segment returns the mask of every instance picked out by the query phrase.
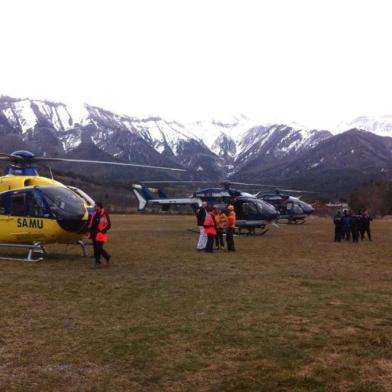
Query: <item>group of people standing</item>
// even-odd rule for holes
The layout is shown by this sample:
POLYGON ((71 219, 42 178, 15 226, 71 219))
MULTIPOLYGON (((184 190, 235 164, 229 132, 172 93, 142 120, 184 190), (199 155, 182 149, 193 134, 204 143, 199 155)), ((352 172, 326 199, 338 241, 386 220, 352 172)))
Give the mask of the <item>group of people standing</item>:
POLYGON ((353 214, 349 211, 345 210, 344 212, 338 211, 334 218, 335 232, 335 242, 339 242, 342 240, 357 242, 359 242, 359 238, 364 241, 366 234, 369 241, 372 241, 370 225, 372 219, 366 210, 363 213, 353 214))
POLYGON ((226 242, 228 251, 235 251, 234 238, 234 234, 236 223, 236 216, 233 205, 229 205, 227 208, 227 213, 226 215, 220 207, 210 207, 207 202, 203 202, 201 207, 196 211, 197 224, 199 228, 200 234, 197 246, 197 250, 212 253, 214 249, 214 242, 216 249, 224 249, 225 246, 224 241, 224 235, 226 232, 226 242))

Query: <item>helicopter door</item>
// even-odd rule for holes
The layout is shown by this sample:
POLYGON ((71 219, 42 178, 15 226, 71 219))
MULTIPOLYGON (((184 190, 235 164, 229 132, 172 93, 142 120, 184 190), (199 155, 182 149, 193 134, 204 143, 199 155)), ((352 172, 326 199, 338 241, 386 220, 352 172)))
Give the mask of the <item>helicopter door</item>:
POLYGON ((23 190, 25 191, 14 192, 4 196, 8 196, 5 199, 9 197, 8 201, 9 209, 9 215, 23 217, 46 218, 52 218, 51 214, 48 208, 39 194, 34 190, 23 190))
POLYGON ((46 239, 46 235, 43 231, 44 226, 44 222, 43 218, 49 218, 51 217, 50 213, 42 202, 40 196, 35 189, 27 189, 18 191, 8 192, 1 196, 1 201, 3 205, 3 198, 5 210, 8 216, 8 234, 11 240, 30 242, 35 241, 41 241, 46 239))
POLYGON ((7 199, 6 195, 2 194, 1 196, 0 194, 0 215, 7 215, 7 199))

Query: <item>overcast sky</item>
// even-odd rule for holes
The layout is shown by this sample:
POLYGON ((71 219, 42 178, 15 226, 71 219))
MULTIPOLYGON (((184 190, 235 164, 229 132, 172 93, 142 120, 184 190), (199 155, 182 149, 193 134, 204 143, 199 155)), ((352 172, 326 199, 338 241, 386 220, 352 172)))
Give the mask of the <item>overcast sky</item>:
POLYGON ((392 90, 391 10, 390 1, 332 0, 237 0, 139 0, 12 0, 1 3, 0 44, 0 94, 53 100, 69 103, 85 102, 130 115, 156 114, 182 120, 222 118, 242 113, 261 123, 276 121, 301 123, 308 127, 333 128, 342 120, 350 120, 359 115, 373 115, 392 114, 391 94, 392 90))

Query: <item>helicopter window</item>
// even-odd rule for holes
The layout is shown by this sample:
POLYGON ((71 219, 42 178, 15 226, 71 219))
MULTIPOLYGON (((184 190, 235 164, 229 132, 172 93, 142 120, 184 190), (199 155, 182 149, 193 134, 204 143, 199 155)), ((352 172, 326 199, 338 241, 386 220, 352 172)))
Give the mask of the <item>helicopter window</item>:
POLYGON ((254 203, 246 202, 242 204, 242 211, 245 217, 246 216, 258 214, 257 206, 254 203))
POLYGON ((27 202, 28 212, 29 216, 34 217, 50 217, 50 213, 45 207, 43 201, 36 192, 29 192, 27 195, 27 202))
POLYGON ((24 193, 16 193, 11 195, 11 215, 18 216, 25 216, 27 215, 26 202, 26 194, 24 193))
POLYGON ((50 208, 52 213, 58 217, 66 218, 67 217, 84 216, 85 210, 82 199, 69 189, 64 187, 39 187, 44 196, 50 208))

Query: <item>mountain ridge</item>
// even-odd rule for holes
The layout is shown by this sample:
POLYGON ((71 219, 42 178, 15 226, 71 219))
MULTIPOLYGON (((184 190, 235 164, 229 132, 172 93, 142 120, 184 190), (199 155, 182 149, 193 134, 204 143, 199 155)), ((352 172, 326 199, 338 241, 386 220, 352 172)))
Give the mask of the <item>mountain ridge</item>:
MULTIPOLYGON (((308 184, 312 183, 313 173, 318 171, 328 163, 331 169, 326 177, 333 181, 336 176, 334 163, 327 157, 333 153, 330 146, 337 140, 347 145, 348 150, 337 158, 341 163, 338 167, 341 172, 355 170, 355 183, 378 174, 381 160, 385 160, 384 176, 390 171, 390 140, 374 134, 370 138, 364 129, 333 134, 327 130, 305 129, 285 124, 255 125, 244 115, 239 115, 228 121, 199 121, 187 124, 157 116, 148 116, 141 118, 118 114, 96 106, 71 107, 63 103, 0 96, 0 135, 4 150, 18 145, 32 149, 35 153, 56 156, 67 156, 78 150, 94 156, 96 150, 82 147, 92 145, 115 159, 153 165, 180 167, 187 169, 186 178, 212 180, 227 178, 253 180, 282 180, 288 185, 293 178, 308 178, 308 184), (355 169, 358 159, 369 166, 366 171, 355 169), (356 146, 360 146, 361 156, 346 153, 356 146), (377 149, 369 148, 372 144, 377 145, 377 149)), ((338 186, 342 191, 347 192, 347 186, 338 186)), ((370 122, 362 117, 360 123, 370 122)), ((342 146, 337 144, 334 148, 338 151, 342 146)), ((332 188, 324 184, 322 190, 332 188)), ((168 176, 160 173, 159 178, 168 176)), ((82 158, 92 159, 90 155, 82 158)), ((377 132, 382 133, 378 125, 377 132)), ((388 127, 384 133, 390 132, 388 127)))

